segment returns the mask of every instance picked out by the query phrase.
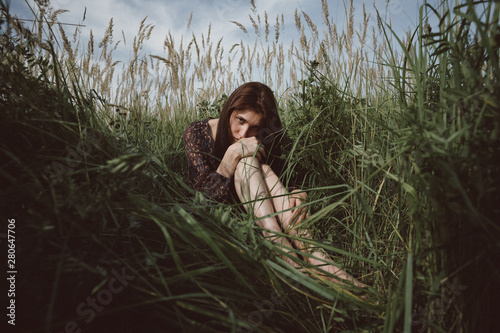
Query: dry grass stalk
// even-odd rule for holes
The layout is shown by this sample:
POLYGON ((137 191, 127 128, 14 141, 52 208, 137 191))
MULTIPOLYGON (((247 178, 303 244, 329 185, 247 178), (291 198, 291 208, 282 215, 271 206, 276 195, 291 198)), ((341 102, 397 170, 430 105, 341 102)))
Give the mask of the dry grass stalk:
POLYGON ((255 33, 259 38, 260 36, 260 34, 259 27, 251 15, 249 15, 250 20, 254 29, 255 33))
POLYGON ((236 44, 233 44, 229 52, 230 53, 232 53, 235 48, 241 44, 238 43, 234 43, 236 44))
POLYGON ((280 33, 280 29, 279 16, 278 14, 276 18, 275 31, 275 42, 277 43, 279 39, 280 33))
POLYGON ((236 21, 229 21, 232 23, 236 25, 246 34, 248 34, 248 32, 246 28, 240 23, 236 21))
POLYGON ((346 46, 349 58, 352 56, 352 40, 354 29, 354 11, 353 0, 350 0, 349 17, 347 24, 346 46))
POLYGON ((298 14, 298 10, 296 8, 295 13, 295 25, 298 32, 301 32, 302 30, 301 22, 300 17, 298 14))
POLYGON ((369 23, 369 18, 366 13, 365 4, 363 4, 363 22, 361 26, 362 30, 362 32, 361 36, 358 34, 357 33, 360 42, 361 44, 361 49, 363 48, 366 41, 366 36, 369 23))
POLYGON ((265 12, 265 39, 266 43, 268 42, 268 38, 270 31, 269 27, 268 16, 267 12, 265 12))
POLYGON ((188 22, 186 29, 189 30, 192 20, 193 16, 193 12, 191 12, 188 22))
POLYGON ((113 18, 111 18, 107 28, 105 32, 104 36, 100 43, 98 44, 99 48, 103 48, 107 45, 108 45, 111 40, 112 40, 113 30, 113 18))
POLYGON ((312 21, 310 17, 303 11, 302 10, 302 14, 303 14, 306 21, 308 25, 313 32, 315 38, 318 38, 319 34, 318 33, 317 27, 312 21))
POLYGON ((206 44, 207 45, 211 44, 210 43, 211 31, 212 27, 210 22, 208 29, 206 44))
MULTIPOLYGON (((155 103, 167 114, 174 114, 176 105, 190 103, 200 99, 212 100, 223 92, 227 93, 246 80, 261 80, 271 85, 273 90, 280 91, 291 86, 290 92, 296 87, 299 73, 307 73, 307 64, 311 59, 319 62, 319 69, 324 73, 328 72, 331 80, 340 84, 346 80, 342 73, 351 73, 351 86, 358 91, 369 89, 367 82, 380 80, 384 76, 379 64, 371 65, 367 60, 367 53, 363 52, 369 21, 365 8, 363 6, 363 21, 358 30, 354 32, 354 8, 352 0, 346 13, 347 21, 347 29, 340 44, 336 26, 330 19, 327 0, 322 0, 323 24, 313 21, 307 13, 295 11, 295 25, 299 35, 286 44, 278 40, 285 27, 284 15, 277 14, 274 27, 275 37, 273 41, 269 41, 270 25, 268 13, 264 12, 262 21, 254 2, 252 2, 252 13, 249 17, 255 33, 255 40, 236 43, 231 46, 228 53, 224 53, 221 37, 216 43, 212 43, 211 24, 208 28, 208 35, 195 36, 194 32, 188 42, 184 42, 184 37, 180 37, 180 42, 176 45, 172 34, 168 31, 163 47, 165 54, 141 56, 145 41, 150 38, 153 28, 143 19, 133 45, 133 59, 124 68, 119 77, 114 77, 114 70, 118 63, 111 58, 120 41, 112 44, 113 20, 111 20, 103 39, 98 46, 101 52, 97 58, 92 30, 82 64, 87 77, 84 82, 103 95, 112 97, 120 104, 135 103, 139 108, 140 102, 133 96, 142 96, 141 91, 149 91, 148 96, 158 96, 155 103), (361 44, 361 50, 353 50, 352 38, 355 33, 361 44), (260 35, 260 23, 264 24, 264 36, 260 35), (301 22, 301 14, 307 24, 301 22), (319 30, 324 32, 320 37, 319 30), (201 37, 201 46, 198 42, 201 37)), ((74 58, 78 56, 78 45, 69 43, 63 31, 59 31, 64 41, 64 52, 74 58), (69 53, 72 45, 74 49, 69 53)), ((385 44, 378 45, 376 29, 372 27, 372 47, 378 55, 386 49, 385 44)), ((230 21, 247 35, 247 29, 240 22, 230 21)), ((191 13, 188 22, 188 29, 192 21, 193 14, 191 13)), ((122 30, 124 45, 126 40, 122 30)))

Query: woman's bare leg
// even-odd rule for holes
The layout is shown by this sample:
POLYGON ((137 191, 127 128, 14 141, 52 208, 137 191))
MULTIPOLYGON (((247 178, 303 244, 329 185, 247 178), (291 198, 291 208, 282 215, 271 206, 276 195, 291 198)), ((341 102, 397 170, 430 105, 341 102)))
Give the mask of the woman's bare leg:
MULTIPOLYGON (((262 171, 264 175, 264 180, 272 198, 274 207, 277 212, 282 212, 278 216, 284 231, 292 236, 298 235, 303 238, 312 239, 309 231, 305 229, 298 230, 293 228, 297 220, 301 220, 290 210, 289 201, 289 193, 269 165, 262 165, 262 171)), ((350 281, 355 285, 361 287, 366 286, 347 273, 337 266, 325 252, 312 248, 305 243, 296 239, 291 240, 297 249, 304 250, 310 253, 310 257, 304 255, 304 259, 314 266, 319 267, 323 270, 344 280, 350 281)), ((338 279, 326 278, 334 282, 343 283, 338 279)))
MULTIPOLYGON (((264 179, 260 163, 257 158, 250 157, 246 157, 241 159, 236 168, 234 176, 235 190, 241 202, 246 203, 244 206, 247 211, 253 211, 255 216, 260 219, 256 222, 260 227, 264 228, 263 235, 273 241, 281 244, 285 247, 292 248, 292 246, 287 239, 281 236, 277 236, 276 233, 282 233, 281 229, 275 215, 275 209, 273 205, 273 201, 268 198, 269 192, 264 179)), ((297 268, 298 265, 294 261, 288 258, 283 258, 290 264, 297 268)), ((298 257, 295 252, 288 252, 293 256, 298 257)))
MULTIPOLYGON (((298 230, 294 228, 295 224, 293 211, 289 205, 289 196, 290 194, 281 182, 269 165, 265 164, 261 166, 264 177, 264 180, 271 196, 273 203, 276 212, 280 212, 278 216, 279 221, 281 224, 284 232, 292 236, 296 236, 298 232, 300 236, 304 238, 311 238, 308 230, 298 230)), ((303 249, 305 248, 305 244, 297 240, 292 241, 296 248, 303 249)), ((297 220, 297 216, 295 216, 295 220, 297 220)))

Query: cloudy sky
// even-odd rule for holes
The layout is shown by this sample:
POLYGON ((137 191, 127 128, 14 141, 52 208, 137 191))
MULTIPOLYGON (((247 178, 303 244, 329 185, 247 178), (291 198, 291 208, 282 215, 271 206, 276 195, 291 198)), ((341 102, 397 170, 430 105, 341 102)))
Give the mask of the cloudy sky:
MULTIPOLYGON (((209 25, 211 25, 211 40, 217 42, 222 38, 222 46, 227 57, 228 52, 235 43, 253 44, 256 38, 249 16, 251 14, 256 19, 250 0, 50 0, 50 5, 54 10, 61 9, 69 10, 57 16, 61 23, 80 24, 80 46, 85 49, 91 30, 97 45, 102 39, 112 17, 114 25, 113 34, 113 42, 121 41, 124 34, 126 41, 126 46, 122 41, 113 54, 113 61, 120 61, 125 64, 131 59, 133 39, 137 35, 141 21, 147 16, 146 24, 154 25, 151 37, 145 43, 142 55, 154 55, 167 57, 163 47, 166 36, 170 33, 175 41, 175 46, 177 50, 182 37, 184 41, 184 49, 191 40, 193 35, 200 41, 202 34, 206 37, 209 25), (248 29, 247 35, 231 21, 239 22, 248 29), (192 21, 187 26, 192 12, 192 21)), ((318 27, 320 33, 325 26, 323 21, 321 0, 255 0, 256 13, 264 20, 264 12, 268 15, 271 27, 271 36, 274 36, 274 25, 277 15, 283 15, 285 24, 280 33, 280 41, 286 48, 292 40, 299 41, 299 34, 295 26, 295 10, 304 11, 318 27)), ((402 37, 409 28, 413 30, 417 27, 419 8, 425 0, 353 0, 355 29, 356 31, 363 21, 363 4, 372 24, 376 24, 376 7, 384 20, 391 23, 394 30, 402 37)), ((330 19, 340 34, 345 28, 350 0, 327 0, 330 19)), ((10 0, 10 12, 21 19, 33 19, 34 15, 29 8, 36 8, 33 0, 10 0)), ((75 25, 64 25, 67 35, 72 36, 75 29, 75 25)), ((260 81, 262 74, 254 70, 250 79, 260 81)), ((427 0, 436 7, 440 0, 427 0)), ((436 21, 431 15, 429 21, 433 27, 436 21)), ((286 81, 288 73, 285 69, 283 77, 286 81)), ((32 22, 26 21, 28 28, 32 22)))
MULTIPOLYGON (((222 37, 226 50, 242 39, 254 37, 249 15, 252 14, 250 0, 91 0, 51 0, 51 6, 55 9, 65 9, 69 11, 59 15, 60 22, 85 25, 81 28, 82 37, 87 38, 91 29, 97 42, 102 38, 111 18, 113 18, 115 39, 121 39, 122 31, 128 41, 132 41, 137 34, 141 20, 147 16, 147 23, 155 26, 147 47, 151 53, 160 55, 163 51, 163 42, 169 31, 178 42, 183 35, 186 40, 191 37, 193 33, 197 36, 206 35, 209 25, 212 24, 212 39, 218 40, 222 37), (236 21, 247 27, 249 34, 244 34, 232 21, 236 21), (187 24, 192 12, 192 21, 188 30, 187 24)), ((386 0, 354 0, 355 22, 361 22, 363 2, 368 13, 373 13, 374 5, 385 19, 391 21, 394 28, 400 31, 415 27, 418 16, 418 9, 423 0, 391 0, 388 5, 386 0)), ((296 38, 294 14, 296 8, 307 13, 317 25, 322 25, 321 0, 254 0, 258 12, 263 18, 264 10, 268 14, 272 25, 278 15, 284 14, 285 22, 283 38, 296 38)), ((345 7, 348 7, 348 0, 328 0, 330 16, 340 31, 345 21, 345 7)), ((10 12, 22 19, 32 19, 33 15, 30 10, 28 4, 35 8, 33 0, 12 0, 10 12)), ((65 26, 68 31, 75 31, 73 26, 65 26)))

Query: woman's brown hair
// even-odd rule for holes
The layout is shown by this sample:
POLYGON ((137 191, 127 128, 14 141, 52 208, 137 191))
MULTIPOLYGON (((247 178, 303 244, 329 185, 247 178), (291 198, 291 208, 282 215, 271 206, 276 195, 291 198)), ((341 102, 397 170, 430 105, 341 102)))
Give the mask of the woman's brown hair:
POLYGON ((248 82, 238 87, 229 97, 222 109, 218 124, 214 150, 214 155, 220 160, 224 155, 227 149, 233 142, 230 125, 230 118, 233 112, 237 110, 250 110, 263 115, 263 123, 257 137, 264 146, 268 157, 267 163, 271 163, 273 159, 281 157, 281 139, 283 130, 277 109, 275 98, 273 92, 267 85, 257 82, 248 82))

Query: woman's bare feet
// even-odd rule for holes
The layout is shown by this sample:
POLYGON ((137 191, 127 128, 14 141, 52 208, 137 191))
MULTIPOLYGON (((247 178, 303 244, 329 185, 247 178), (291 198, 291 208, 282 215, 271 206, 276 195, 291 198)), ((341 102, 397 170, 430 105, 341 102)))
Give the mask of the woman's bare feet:
POLYGON ((347 285, 351 284, 357 287, 362 288, 367 288, 367 286, 353 277, 343 270, 335 265, 327 255, 327 254, 322 251, 314 251, 311 255, 307 260, 310 264, 321 269, 326 272, 337 277, 331 277, 320 271, 316 270, 316 273, 323 277, 327 280, 341 285, 347 285))

